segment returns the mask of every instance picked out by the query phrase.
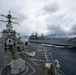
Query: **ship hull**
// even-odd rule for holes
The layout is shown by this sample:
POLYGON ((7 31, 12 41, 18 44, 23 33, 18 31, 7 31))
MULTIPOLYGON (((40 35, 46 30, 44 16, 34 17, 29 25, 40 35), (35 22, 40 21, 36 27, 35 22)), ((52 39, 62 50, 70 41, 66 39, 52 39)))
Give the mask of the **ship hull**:
POLYGON ((41 43, 54 45, 61 46, 67 46, 65 47, 69 46, 76 47, 76 41, 68 40, 62 40, 50 39, 51 40, 45 39, 40 39, 42 40, 38 39, 29 39, 29 42, 41 43))

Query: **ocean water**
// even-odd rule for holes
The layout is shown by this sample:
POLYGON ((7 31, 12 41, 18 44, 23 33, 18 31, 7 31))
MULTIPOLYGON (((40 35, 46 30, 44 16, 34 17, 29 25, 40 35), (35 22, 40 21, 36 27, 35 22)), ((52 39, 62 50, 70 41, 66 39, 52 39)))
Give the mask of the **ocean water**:
POLYGON ((28 38, 23 38, 20 40, 24 42, 28 41, 28 38))
POLYGON ((55 46, 51 47, 53 46, 43 46, 50 52, 51 52, 53 59, 57 59, 58 60, 60 64, 60 68, 65 74, 66 75, 76 75, 76 48, 64 48, 60 47, 62 48, 58 47, 53 47, 55 46))

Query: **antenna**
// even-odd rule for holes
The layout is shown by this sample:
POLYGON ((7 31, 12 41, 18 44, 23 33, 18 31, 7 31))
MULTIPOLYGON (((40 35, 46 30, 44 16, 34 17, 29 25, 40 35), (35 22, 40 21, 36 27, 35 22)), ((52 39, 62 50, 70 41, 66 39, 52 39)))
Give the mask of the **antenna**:
POLYGON ((7 16, 6 15, 0 14, 0 16, 7 18, 7 16))
POLYGON ((10 15, 10 11, 9 9, 9 13, 10 15))
POLYGON ((14 22, 10 21, 12 22, 11 23, 20 25, 19 24, 18 22, 14 22))
POLYGON ((7 16, 2 14, 0 14, 1 16, 7 18, 8 20, 9 21, 0 20, 2 22, 8 22, 6 23, 11 24, 9 26, 12 24, 10 23, 16 24, 20 25, 19 24, 18 22, 12 22, 11 19, 18 19, 14 17, 12 17, 11 13, 10 15, 11 11, 9 10, 9 14, 7 16))
POLYGON ((8 21, 0 20, 2 22, 6 22, 8 21))

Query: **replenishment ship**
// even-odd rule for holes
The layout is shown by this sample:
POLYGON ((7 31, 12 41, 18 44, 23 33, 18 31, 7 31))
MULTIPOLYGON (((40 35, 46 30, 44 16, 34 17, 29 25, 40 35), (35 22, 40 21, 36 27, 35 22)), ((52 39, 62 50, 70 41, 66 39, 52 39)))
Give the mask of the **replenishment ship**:
POLYGON ((58 61, 59 60, 54 60, 51 55, 51 53, 47 52, 49 51, 44 48, 41 48, 37 46, 29 44, 27 43, 29 42, 23 42, 21 41, 21 37, 19 33, 18 33, 14 30, 13 29, 13 25, 11 24, 18 24, 17 22, 13 22, 12 19, 17 19, 11 16, 13 15, 10 14, 10 10, 8 15, 5 15, 1 14, 1 16, 7 18, 7 21, 4 20, 0 20, 1 21, 7 23, 6 25, 6 29, 3 30, 0 34, 0 75, 66 75, 59 69, 60 65, 58 61))
POLYGON ((29 38, 29 41, 32 42, 41 43, 45 44, 49 44, 59 46, 72 47, 76 47, 76 37, 70 38, 64 37, 66 38, 60 37, 53 37, 47 38, 42 35, 44 34, 41 34, 40 38, 37 33, 36 34, 32 34, 29 38))

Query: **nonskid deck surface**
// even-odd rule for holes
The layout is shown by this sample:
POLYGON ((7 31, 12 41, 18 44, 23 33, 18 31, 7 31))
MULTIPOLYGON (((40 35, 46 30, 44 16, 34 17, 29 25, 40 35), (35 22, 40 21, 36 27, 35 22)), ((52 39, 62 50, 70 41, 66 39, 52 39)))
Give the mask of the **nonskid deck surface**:
MULTIPOLYGON (((23 71, 22 73, 20 73, 20 75, 48 75, 45 73, 46 72, 46 69, 45 69, 45 63, 46 61, 45 61, 45 55, 44 54, 43 48, 39 45, 39 46, 37 46, 37 48, 36 48, 37 50, 36 51, 37 51, 37 57, 28 57, 29 56, 23 53, 22 54, 20 54, 17 52, 17 54, 19 58, 22 58, 23 60, 25 60, 26 64, 25 65, 26 65, 26 68, 25 71, 23 71)), ((10 73, 10 68, 8 67, 1 66, 0 69, 1 70, 1 75, 8 75, 8 74, 11 75, 11 73, 10 73)), ((7 56, 10 57, 8 56, 9 55, 9 52, 1 52, 4 53, 2 54, 3 56, 2 57, 7 57, 7 56), (3 54, 4 54, 4 55, 3 54)), ((50 59, 50 55, 49 55, 49 52, 46 52, 48 56, 48 59, 50 59)), ((29 51, 32 50, 32 51, 34 50, 35 51, 35 49, 32 48, 32 49, 29 49, 29 51)), ((58 72, 59 73, 58 75, 63 75, 63 74, 61 74, 60 72, 58 72)), ((1 59, 1 63, 3 59, 1 59)), ((2 63, 4 65, 5 63, 2 63)), ((30 46, 29 48, 31 48, 30 46)), ((0 57, 2 56, 0 55, 0 57)), ((7 63, 7 62, 6 62, 7 63)))
MULTIPOLYGON (((44 64, 42 64, 43 63, 43 61, 39 62, 39 64, 36 63, 39 60, 36 60, 32 58, 30 59, 30 58, 27 59, 27 56, 23 55, 23 54, 19 54, 17 53, 18 56, 19 56, 19 58, 21 58, 25 60, 26 64, 25 65, 26 65, 26 69, 25 72, 22 73, 21 75, 27 74, 26 75, 44 75, 45 72, 44 72, 43 68, 41 66, 44 66, 44 64), (35 63, 34 60, 35 60, 35 63)), ((0 53, 0 56, 2 59, 0 59, 1 63, 0 63, 0 73, 1 73, 1 75, 8 75, 8 74, 11 75, 9 67, 5 67, 3 66, 5 63, 2 63, 2 62, 4 62, 3 57, 7 57, 7 56, 9 57, 8 55, 10 54, 8 52, 1 52, 1 49, 0 50, 1 53, 0 53)), ((0 47, 1 48, 1 47, 0 47)), ((7 63, 7 62, 6 63, 7 63)))

